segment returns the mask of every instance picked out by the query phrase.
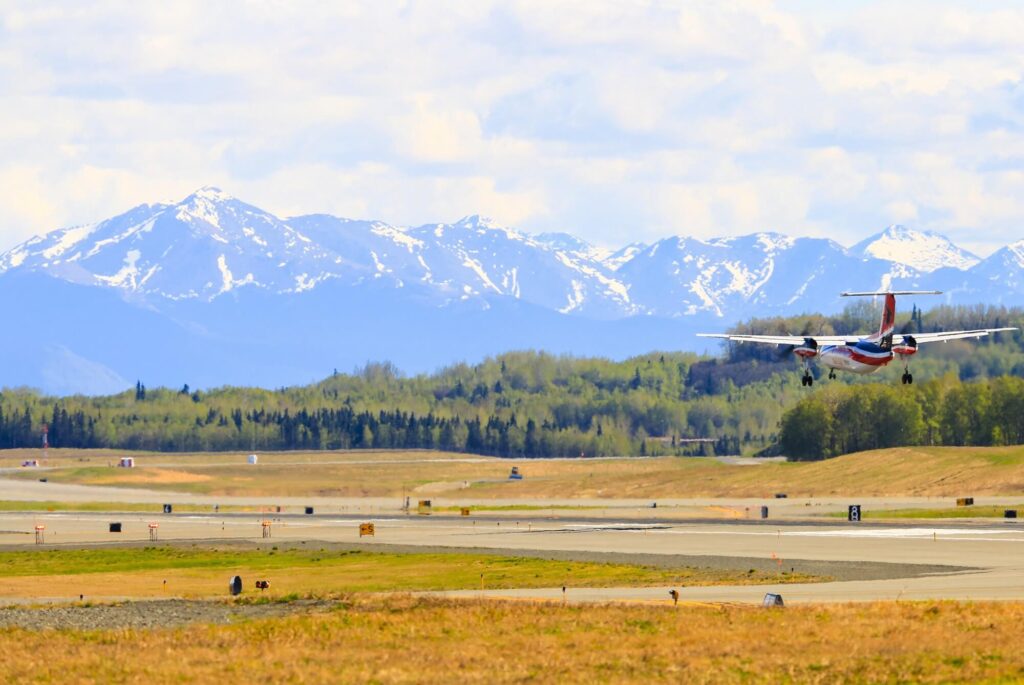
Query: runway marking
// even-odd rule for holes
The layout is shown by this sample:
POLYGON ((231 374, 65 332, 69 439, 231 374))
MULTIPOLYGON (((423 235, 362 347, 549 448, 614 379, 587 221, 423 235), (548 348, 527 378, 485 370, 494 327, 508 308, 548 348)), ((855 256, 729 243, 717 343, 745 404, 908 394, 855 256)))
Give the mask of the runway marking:
POLYGON ((668 529, 669 525, 663 524, 623 523, 612 523, 578 524, 565 524, 561 530, 586 531, 623 530, 623 531, 650 530, 668 529))
POLYGON ((989 530, 907 528, 909 529, 882 529, 807 531, 779 530, 744 531, 728 530, 714 531, 667 529, 657 529, 652 532, 659 534, 686 535, 710 535, 719 536, 724 535, 773 537, 817 537, 840 538, 889 539, 931 539, 965 541, 1023 542, 1023 538, 989 537, 981 537, 991 535, 1024 535, 1024 530, 989 530))

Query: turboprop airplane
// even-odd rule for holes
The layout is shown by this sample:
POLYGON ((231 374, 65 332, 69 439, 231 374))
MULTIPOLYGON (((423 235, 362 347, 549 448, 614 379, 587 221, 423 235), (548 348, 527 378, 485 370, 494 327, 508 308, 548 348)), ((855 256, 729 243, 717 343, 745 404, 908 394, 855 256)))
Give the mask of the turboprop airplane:
POLYGON ((996 332, 1019 330, 1015 328, 999 328, 895 335, 896 295, 939 295, 942 291, 886 291, 882 292, 842 292, 842 297, 868 297, 885 296, 885 302, 878 334, 867 336, 807 336, 720 334, 696 334, 700 337, 722 338, 741 343, 756 343, 792 346, 792 351, 802 359, 804 372, 801 383, 805 386, 812 386, 814 379, 810 372, 810 361, 816 357, 830 369, 828 377, 834 380, 837 369, 862 375, 876 372, 898 357, 905 366, 901 380, 903 384, 913 384, 913 377, 909 369, 909 358, 916 354, 919 344, 970 338, 980 338, 996 332))

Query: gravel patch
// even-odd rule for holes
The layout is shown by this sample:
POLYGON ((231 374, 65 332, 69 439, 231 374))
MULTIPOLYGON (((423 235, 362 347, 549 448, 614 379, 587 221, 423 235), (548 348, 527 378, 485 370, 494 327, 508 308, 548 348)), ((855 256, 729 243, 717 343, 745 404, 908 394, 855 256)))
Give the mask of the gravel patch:
POLYGON ((137 629, 177 627, 196 623, 213 624, 228 624, 246 620, 279 617, 292 614, 328 610, 338 606, 338 602, 326 600, 303 600, 254 604, 214 601, 170 599, 166 600, 131 601, 109 604, 78 604, 41 607, 0 607, 0 627, 17 627, 34 630, 57 629, 97 630, 130 628, 137 629))

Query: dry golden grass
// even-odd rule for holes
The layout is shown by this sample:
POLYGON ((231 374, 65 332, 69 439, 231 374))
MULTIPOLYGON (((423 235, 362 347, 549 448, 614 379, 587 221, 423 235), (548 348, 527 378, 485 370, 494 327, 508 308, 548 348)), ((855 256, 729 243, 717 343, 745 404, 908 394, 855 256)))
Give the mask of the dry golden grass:
MULTIPOLYGON (((139 468, 133 470, 79 465, 69 453, 53 463, 69 465, 46 473, 52 481, 91 484, 138 485, 142 479, 146 487, 217 495, 344 496, 442 496, 451 499, 509 498, 513 499, 598 497, 603 498, 764 497, 781 491, 793 496, 910 496, 1008 495, 1024 493, 1024 446, 992 448, 901 448, 861 453, 815 463, 769 463, 753 466, 731 465, 708 459, 676 458, 588 460, 507 460, 453 461, 467 456, 432 452, 281 453, 261 456, 260 466, 244 465, 244 455, 144 455, 138 459, 139 468), (506 480, 512 465, 518 465, 526 478, 520 482, 506 480), (150 468, 160 476, 145 481, 150 468), (177 465, 147 468, 146 463, 177 465)), ((18 475, 35 478, 34 472, 18 475)))
POLYGON ((184 471, 164 468, 155 468, 137 469, 133 468, 111 473, 108 477, 100 476, 94 479, 94 484, 100 485, 115 484, 125 485, 164 486, 174 486, 192 483, 199 483, 211 480, 212 476, 184 471))
POLYGON ((268 682, 653 683, 858 683, 1019 682, 1024 676, 1024 650, 1020 650, 1020 626, 1024 620, 1024 604, 896 603, 795 607, 778 610, 733 607, 622 605, 590 606, 474 601, 460 602, 400 597, 351 599, 337 610, 229 625, 147 630, 57 631, 0 630, 0 677, 7 682, 268 682))

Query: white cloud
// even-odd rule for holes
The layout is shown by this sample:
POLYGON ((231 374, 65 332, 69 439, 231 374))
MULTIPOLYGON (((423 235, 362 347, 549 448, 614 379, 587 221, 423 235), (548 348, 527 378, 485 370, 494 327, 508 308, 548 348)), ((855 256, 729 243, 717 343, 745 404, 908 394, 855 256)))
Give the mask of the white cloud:
POLYGON ((396 118, 393 124, 399 153, 417 161, 442 162, 471 160, 481 152, 481 131, 479 119, 473 111, 464 109, 450 109, 432 102, 430 96, 420 96, 415 98, 410 112, 396 118))
POLYGON ((1022 237, 1024 145, 1024 10, 1010 3, 929 2, 836 4, 762 0, 682 3, 613 0, 362 3, 132 3, 108 1, 83 5, 25 5, 0 11, 0 246, 55 227, 105 218, 141 202, 174 199, 210 182, 279 214, 321 211, 414 224, 480 212, 528 230, 572 230, 603 245, 681 232, 709 236, 766 230, 834 236, 849 244, 895 220, 949 233, 983 252, 1022 237))

